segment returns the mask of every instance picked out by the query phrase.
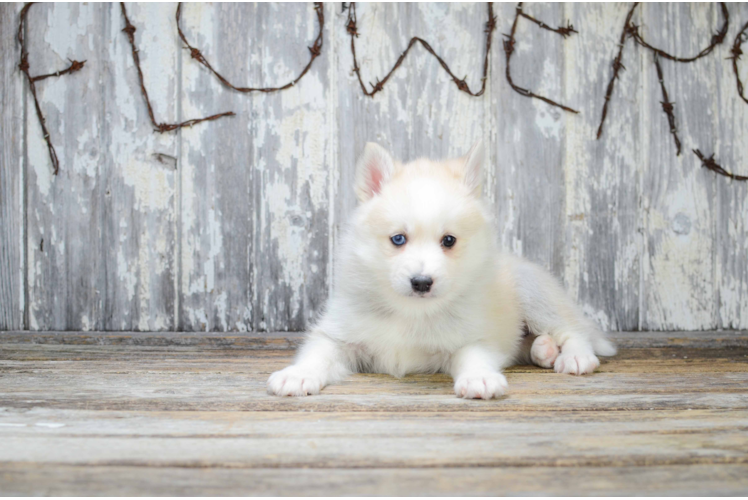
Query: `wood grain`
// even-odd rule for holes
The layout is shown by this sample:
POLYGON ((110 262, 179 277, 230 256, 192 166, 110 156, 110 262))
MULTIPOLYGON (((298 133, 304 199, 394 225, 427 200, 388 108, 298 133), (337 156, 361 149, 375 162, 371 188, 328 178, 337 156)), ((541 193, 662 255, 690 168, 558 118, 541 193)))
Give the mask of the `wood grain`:
POLYGON ((60 334, 0 333, 0 482, 3 494, 212 494, 216 495, 343 494, 583 494, 612 495, 635 494, 746 494, 748 490, 748 336, 732 332, 638 333, 623 336, 629 344, 616 357, 606 360, 598 373, 579 378, 533 367, 520 366, 508 369, 509 393, 495 401, 464 401, 452 395, 450 378, 444 375, 421 375, 398 378, 360 373, 309 398, 279 398, 266 395, 264 385, 268 373, 290 362, 293 351, 268 349, 249 341, 262 335, 235 335, 164 333, 101 334, 69 336, 71 343, 59 342, 60 334))
POLYGON ((150 495, 263 496, 280 495, 289 496, 362 495, 367 496, 454 495, 562 495, 567 496, 648 495, 705 496, 709 495, 742 496, 748 491, 748 465, 712 465, 617 467, 580 467, 576 468, 538 467, 524 468, 506 467, 408 469, 327 469, 322 473, 314 469, 155 468, 150 470, 135 466, 104 466, 94 467, 1 464, 0 478, 8 495, 43 495, 47 496, 86 495, 150 495))
MULTIPOLYGON (((130 44, 122 30, 124 21, 119 4, 108 5, 105 40, 109 40, 103 61, 106 69, 103 80, 105 108, 107 115, 100 132, 106 139, 100 188, 104 211, 101 232, 104 267, 101 271, 106 285, 102 329, 133 331, 175 329, 174 312, 176 192, 178 146, 176 133, 155 134, 150 121, 132 57, 130 44)), ((178 47, 171 42, 174 6, 170 4, 149 6, 127 3, 126 7, 131 23, 136 26, 135 40, 140 54, 141 66, 157 120, 167 122, 177 121, 178 47)))
MULTIPOLYGON (((502 247, 533 260, 560 277, 564 267, 563 241, 564 237, 564 186, 563 151, 566 138, 564 111, 538 100, 521 96, 510 87, 505 78, 506 56, 500 45, 503 38, 500 34, 509 32, 500 28, 492 54, 492 74, 493 80, 490 118, 491 175, 495 178, 495 197, 498 228, 502 247)), ((543 29, 521 17, 517 25, 515 50, 511 60, 511 76, 516 85, 557 101, 563 101, 564 67, 563 55, 567 41, 558 34, 543 29)), ((560 4, 526 5, 527 13, 552 26, 562 24, 564 7, 560 4)), ((516 3, 504 3, 496 6, 501 25, 510 27, 515 17, 516 3)))
POLYGON ((0 66, 0 79, 2 90, 2 100, 0 120, 0 331, 26 328, 24 317, 25 305, 25 288, 24 267, 25 251, 24 200, 25 164, 24 160, 25 90, 22 74, 17 70, 19 51, 12 33, 16 33, 18 14, 21 8, 19 4, 0 5, 0 52, 2 59, 0 66))
MULTIPOLYGON (((100 82, 109 63, 108 42, 102 35, 102 27, 107 24, 111 6, 103 4, 40 4, 31 8, 28 15, 27 43, 32 75, 45 74, 65 67, 68 59, 87 60, 85 68, 75 73, 38 82, 37 93, 60 163, 60 175, 54 176, 36 113, 26 113, 26 128, 25 154, 27 158, 27 236, 28 328, 35 330, 99 330, 105 328, 106 306, 106 258, 104 250, 108 243, 103 238, 106 214, 106 186, 104 180, 107 174, 107 136, 99 131, 107 124, 105 91, 100 82)), ((26 108, 33 109, 33 99, 27 91, 26 108)))
POLYGON ((564 42, 564 65, 563 100, 581 111, 579 115, 564 114, 563 126, 566 138, 561 168, 565 171, 565 208, 562 223, 565 232, 559 237, 563 245, 564 264, 563 275, 570 292, 580 301, 585 312, 607 330, 626 330, 640 328, 641 261, 642 245, 640 226, 641 171, 647 163, 642 148, 642 135, 647 133, 647 122, 642 121, 643 114, 641 89, 642 79, 641 65, 644 53, 630 40, 625 48, 623 63, 627 68, 616 83, 604 134, 598 141, 595 137, 605 97, 605 92, 629 4, 565 4, 563 19, 556 17, 556 23, 566 19, 580 30, 564 42))
MULTIPOLYGON (((364 97, 354 73, 345 11, 339 5, 325 4, 324 47, 308 74, 295 86, 277 94, 242 94, 227 89, 183 50, 174 25, 175 4, 129 4, 150 96, 159 121, 178 121, 230 110, 237 115, 170 134, 154 134, 147 120, 117 5, 38 5, 30 9, 28 38, 32 74, 54 71, 73 59, 89 61, 81 72, 38 82, 40 103, 61 162, 60 176, 52 176, 46 149, 27 86, 16 66, 18 5, 0 4, 3 99, 0 164, 0 330, 253 331, 303 331, 322 309, 332 286, 336 248, 355 202, 352 185, 354 163, 367 141, 379 142, 399 158, 459 156, 480 136, 489 145, 483 193, 493 210, 502 247, 532 258, 560 278, 588 315, 607 330, 748 329, 747 186, 704 170, 690 149, 712 153, 727 170, 746 174, 748 107, 738 98, 729 58, 730 43, 748 16, 746 3, 729 4, 731 20, 726 40, 708 56, 689 64, 661 61, 684 151, 676 157, 650 52, 628 40, 602 139, 593 138, 628 4, 526 5, 525 11, 552 26, 572 23, 578 32, 565 39, 520 19, 511 71, 517 83, 580 110, 575 116, 513 92, 504 78, 506 56, 500 45, 514 18, 516 4, 494 5, 497 17, 485 95, 477 99, 460 92, 432 56, 416 46, 375 99, 364 97)), ((186 5, 181 16, 186 34, 220 72, 237 84, 272 85, 289 81, 305 64, 318 27, 311 4, 245 5, 186 5)), ((472 88, 478 88, 484 53, 486 4, 368 4, 359 5, 357 49, 364 82, 374 82, 388 71, 412 36, 422 36, 472 88)), ((633 17, 650 43, 676 54, 693 55, 705 47, 722 16, 713 4, 641 5, 633 17)), ((743 80, 748 81, 748 64, 740 64, 743 80)))

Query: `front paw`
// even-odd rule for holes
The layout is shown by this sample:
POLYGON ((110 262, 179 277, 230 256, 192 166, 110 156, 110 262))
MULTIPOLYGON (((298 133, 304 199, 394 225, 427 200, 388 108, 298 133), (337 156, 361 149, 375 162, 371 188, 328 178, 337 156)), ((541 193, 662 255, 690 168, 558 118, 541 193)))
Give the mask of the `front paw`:
POLYGON ((454 389, 457 396, 467 399, 485 399, 498 398, 504 394, 508 385, 506 379, 501 373, 495 372, 482 372, 460 375, 455 382, 454 389))
POLYGON ((576 353, 572 351, 564 354, 562 346, 562 352, 559 354, 554 363, 554 370, 558 373, 564 373, 576 375, 581 375, 591 373, 600 366, 600 360, 592 353, 576 353))
POLYGON ((267 381, 267 391, 269 395, 286 396, 303 396, 319 394, 324 385, 321 375, 313 370, 303 368, 293 365, 273 373, 267 381))

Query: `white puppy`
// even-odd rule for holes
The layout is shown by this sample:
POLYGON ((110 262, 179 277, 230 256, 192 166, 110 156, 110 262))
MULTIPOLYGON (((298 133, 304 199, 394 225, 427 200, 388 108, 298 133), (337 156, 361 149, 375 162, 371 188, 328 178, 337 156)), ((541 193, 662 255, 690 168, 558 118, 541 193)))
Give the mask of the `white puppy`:
POLYGON ((561 373, 579 374, 592 373, 599 365, 597 355, 612 356, 617 349, 591 321, 587 319, 549 272, 518 257, 499 252, 489 212, 481 200, 481 173, 484 154, 482 143, 476 144, 464 158, 439 162, 421 159, 405 164, 396 163, 385 149, 369 142, 357 164, 355 191, 360 202, 341 245, 334 289, 325 313, 308 335, 293 365, 272 374, 267 383, 268 393, 283 396, 311 395, 355 372, 378 372, 400 377, 409 373, 447 372, 455 379, 454 390, 458 397, 487 399, 503 395, 508 384, 500 370, 517 362, 530 361, 561 373))

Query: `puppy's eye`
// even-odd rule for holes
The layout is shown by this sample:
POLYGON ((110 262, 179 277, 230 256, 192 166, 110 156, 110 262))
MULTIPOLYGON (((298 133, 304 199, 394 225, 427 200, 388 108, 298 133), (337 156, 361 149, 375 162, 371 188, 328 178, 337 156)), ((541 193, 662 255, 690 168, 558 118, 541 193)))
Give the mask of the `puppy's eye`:
POLYGON ((396 234, 390 238, 393 244, 397 246, 401 246, 405 244, 407 240, 406 236, 402 234, 396 234))
POLYGON ((441 242, 443 246, 448 248, 452 247, 456 243, 456 239, 454 236, 450 235, 446 235, 442 238, 442 242, 441 242))

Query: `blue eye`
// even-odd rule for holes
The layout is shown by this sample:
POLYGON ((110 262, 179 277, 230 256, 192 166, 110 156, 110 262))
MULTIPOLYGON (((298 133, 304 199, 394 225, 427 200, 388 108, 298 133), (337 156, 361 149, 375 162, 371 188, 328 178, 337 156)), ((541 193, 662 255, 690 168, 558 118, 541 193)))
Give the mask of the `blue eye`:
POLYGON ((397 246, 401 246, 405 244, 407 240, 406 236, 402 234, 399 234, 395 235, 390 238, 393 244, 397 246))
POLYGON ((456 243, 456 239, 454 236, 450 235, 445 235, 442 239, 442 244, 443 246, 448 248, 452 247, 456 243))

